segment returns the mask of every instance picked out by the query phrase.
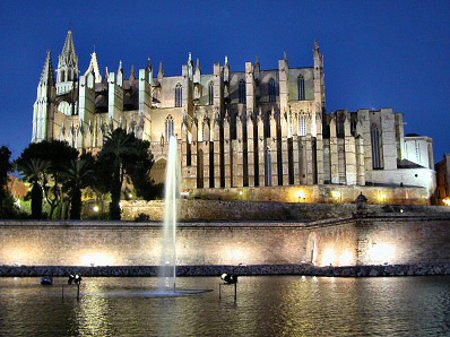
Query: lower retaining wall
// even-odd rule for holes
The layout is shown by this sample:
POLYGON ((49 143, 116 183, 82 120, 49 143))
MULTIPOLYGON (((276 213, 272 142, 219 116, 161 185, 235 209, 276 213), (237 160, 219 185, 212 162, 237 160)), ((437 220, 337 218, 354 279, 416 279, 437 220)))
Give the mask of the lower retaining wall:
MULTIPOLYGON (((305 268, 336 267, 384 265, 423 266, 446 268, 450 263, 450 218, 446 216, 390 216, 367 217, 362 219, 346 218, 318 221, 306 224, 289 222, 190 223, 180 224, 177 230, 177 264, 181 266, 179 272, 188 275, 200 268, 199 275, 207 275, 210 267, 216 274, 218 266, 236 266, 240 264, 254 268, 261 274, 271 270, 281 270, 286 273, 286 268, 294 268, 292 273, 306 273, 305 268), (184 268, 190 272, 183 272, 184 268)), ((0 223, 0 265, 10 270, 56 266, 63 268, 99 268, 107 273, 122 275, 130 270, 143 270, 141 266, 161 265, 161 225, 148 223, 102 222, 34 222, 4 221, 0 223)), ((351 268, 347 273, 354 274, 351 268)))

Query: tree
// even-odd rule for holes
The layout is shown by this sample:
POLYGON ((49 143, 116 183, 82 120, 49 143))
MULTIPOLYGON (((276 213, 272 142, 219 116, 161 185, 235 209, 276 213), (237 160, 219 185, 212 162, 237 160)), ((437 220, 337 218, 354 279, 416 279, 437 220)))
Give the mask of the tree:
POLYGON ((43 187, 47 179, 46 176, 48 172, 50 166, 49 162, 38 158, 31 158, 26 161, 20 161, 17 165, 18 169, 27 181, 32 185, 31 196, 31 203, 32 215, 31 215, 33 219, 42 219, 43 187))
POLYGON ((0 218, 10 217, 13 213, 14 208, 13 203, 13 199, 7 187, 8 179, 8 174, 13 168, 11 161, 10 163, 11 152, 8 147, 2 146, 0 149, 0 218))
POLYGON ((65 186, 69 193, 70 197, 70 219, 74 219, 79 220, 81 215, 81 189, 89 186, 93 185, 94 173, 93 163, 94 161, 93 157, 89 154, 90 155, 83 155, 77 160, 71 160, 70 164, 66 169, 63 174, 66 179, 65 186))
MULTIPOLYGON (((62 196, 62 187, 65 177, 63 173, 66 168, 69 164, 71 160, 75 160, 78 156, 78 151, 70 146, 69 143, 55 140, 45 141, 37 143, 32 143, 23 151, 21 155, 16 161, 18 169, 22 171, 34 168, 30 166, 32 161, 40 160, 45 163, 45 171, 40 182, 46 200, 50 206, 50 211, 49 218, 52 219, 56 208, 61 206, 62 196)), ((35 191, 35 198, 38 198, 37 185, 33 182, 32 199, 35 191)), ((33 175, 33 171, 27 170, 33 175)))
POLYGON ((120 220, 121 215, 120 204, 121 193, 124 180, 126 175, 130 176, 135 188, 140 185, 136 183, 146 183, 146 179, 149 180, 148 174, 153 162, 153 157, 149 151, 149 142, 140 140, 135 137, 133 133, 127 134, 125 130, 119 128, 115 130, 106 137, 104 145, 98 157, 97 164, 98 170, 104 171, 103 178, 108 178, 108 182, 105 182, 111 194, 110 215, 111 219, 120 220))

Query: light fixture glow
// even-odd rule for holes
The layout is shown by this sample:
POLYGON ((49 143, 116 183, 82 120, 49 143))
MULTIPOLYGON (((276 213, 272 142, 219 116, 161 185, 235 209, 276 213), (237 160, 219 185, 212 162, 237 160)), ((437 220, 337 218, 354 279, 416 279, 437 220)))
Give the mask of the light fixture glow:
POLYGON ((395 248, 392 244, 386 243, 380 243, 376 244, 373 244, 368 253, 372 261, 379 264, 390 263, 395 256, 395 248))
POLYGON ((349 266, 352 264, 353 260, 353 256, 352 252, 348 251, 344 251, 340 257, 339 261, 339 265, 344 266, 349 266))
POLYGON ((325 250, 322 259, 322 264, 323 266, 327 266, 334 265, 336 262, 336 254, 334 250, 330 248, 325 250))
POLYGON ((87 253, 83 255, 81 255, 81 264, 84 266, 108 266, 113 265, 114 261, 114 258, 110 255, 105 253, 97 252, 93 252, 91 253, 87 253))

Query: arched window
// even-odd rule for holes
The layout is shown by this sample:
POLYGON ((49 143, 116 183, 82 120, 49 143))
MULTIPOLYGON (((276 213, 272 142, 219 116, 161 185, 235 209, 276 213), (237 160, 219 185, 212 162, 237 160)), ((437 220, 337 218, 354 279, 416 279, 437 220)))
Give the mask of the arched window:
POLYGON ((306 117, 304 114, 300 114, 302 115, 299 115, 298 126, 298 132, 299 136, 306 136, 307 132, 306 129, 306 117))
POLYGON ((241 103, 245 104, 246 102, 246 85, 244 80, 242 78, 239 82, 239 103, 241 103))
POLYGON ((304 78, 302 74, 300 74, 298 78, 298 100, 305 100, 305 82, 304 78))
POLYGON ((213 105, 214 103, 214 83, 211 81, 208 86, 208 103, 209 105, 213 105))
POLYGON ((381 137, 380 132, 378 128, 375 124, 372 124, 371 129, 372 152, 372 161, 373 169, 382 169, 383 167, 382 155, 381 142, 381 137))
POLYGON ((165 123, 165 138, 169 143, 170 137, 174 135, 174 121, 172 116, 170 115, 169 114, 166 118, 165 123))
POLYGON ((65 72, 66 71, 62 70, 60 72, 60 77, 59 81, 62 82, 66 81, 65 80, 65 72))
POLYGON ((275 81, 273 78, 269 80, 268 87, 269 102, 276 102, 276 86, 275 81))
POLYGON ((182 85, 179 83, 178 83, 175 88, 175 107, 181 107, 182 105, 182 85))

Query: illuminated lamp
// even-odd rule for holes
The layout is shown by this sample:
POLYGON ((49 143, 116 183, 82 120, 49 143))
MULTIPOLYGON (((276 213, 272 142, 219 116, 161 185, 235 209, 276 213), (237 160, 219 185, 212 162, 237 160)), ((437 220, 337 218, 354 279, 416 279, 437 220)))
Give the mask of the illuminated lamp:
POLYGON ((71 274, 69 276, 68 283, 69 285, 73 285, 71 284, 73 283, 77 285, 81 285, 80 284, 82 280, 82 277, 80 275, 76 274, 75 275, 71 274))
POLYGON ((238 281, 238 276, 236 274, 228 273, 223 273, 221 276, 221 278, 224 282, 226 284, 236 284, 238 281))
POLYGON ((301 191, 298 191, 296 195, 299 200, 302 201, 305 199, 305 192, 303 190, 299 190, 301 191))
POLYGON ((450 206, 450 197, 446 197, 448 198, 444 198, 442 201, 442 203, 446 206, 450 206))

